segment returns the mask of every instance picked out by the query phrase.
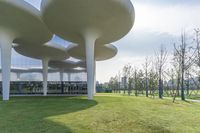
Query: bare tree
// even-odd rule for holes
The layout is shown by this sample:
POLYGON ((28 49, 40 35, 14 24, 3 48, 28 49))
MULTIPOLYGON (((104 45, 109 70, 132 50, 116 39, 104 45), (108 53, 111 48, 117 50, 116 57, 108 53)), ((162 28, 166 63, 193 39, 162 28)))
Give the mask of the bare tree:
POLYGON ((148 73, 149 67, 149 66, 151 62, 150 62, 148 57, 145 58, 145 64, 144 62, 143 66, 145 73, 145 85, 146 97, 148 97, 149 91, 149 84, 148 75, 149 71, 148 73))
POLYGON ((116 75, 115 77, 111 77, 108 85, 111 90, 112 88, 112 90, 115 94, 117 90, 116 89, 118 85, 118 79, 116 75))
MULTIPOLYGON (((200 29, 198 28, 196 29, 195 30, 195 39, 194 40, 196 44, 196 52, 195 63, 198 69, 200 68, 200 29)), ((200 77, 200 73, 198 70, 197 72, 197 76, 200 77)))
POLYGON ((181 99, 184 100, 185 100, 185 88, 184 84, 185 80, 185 71, 186 71, 191 67, 194 62, 195 51, 192 52, 192 54, 190 54, 191 52, 191 47, 188 47, 188 45, 186 41, 186 35, 187 34, 183 33, 181 35, 181 44, 177 47, 175 44, 174 46, 176 54, 177 55, 179 60, 178 59, 180 66, 181 80, 180 84, 181 82, 181 99))
POLYGON ((196 43, 196 50, 197 50, 196 54, 196 58, 195 62, 198 67, 200 67, 200 29, 196 28, 198 29, 195 29, 195 39, 194 39, 196 43))
POLYGON ((137 73, 137 69, 135 69, 134 72, 134 84, 135 96, 138 96, 138 82, 137 73))
POLYGON ((176 96, 180 96, 180 92, 179 94, 180 89, 181 77, 181 57, 175 47, 175 45, 174 43, 174 48, 175 48, 174 53, 174 55, 172 63, 173 68, 175 72, 176 82, 176 90, 173 96, 173 103, 175 101, 176 97, 176 96))
POLYGON ((156 89, 157 91, 158 81, 157 83, 158 79, 157 81, 158 77, 158 75, 157 74, 152 67, 149 72, 149 86, 150 96, 151 94, 154 98, 155 94, 156 89))
POLYGON ((190 87, 190 70, 189 68, 186 72, 186 85, 187 97, 189 95, 190 87))
POLYGON ((121 72, 119 71, 117 75, 118 81, 118 93, 121 93, 121 88, 120 84, 121 78, 121 72))
POLYGON ((125 91, 128 87, 128 95, 132 94, 131 93, 132 86, 131 85, 133 81, 132 75, 133 69, 131 65, 130 64, 126 64, 128 65, 125 65, 123 69, 123 73, 124 77, 128 80, 128 84, 125 85, 124 94, 125 92, 125 91))
POLYGON ((175 81, 176 83, 175 79, 176 75, 176 70, 175 72, 174 68, 170 68, 170 70, 169 68, 167 72, 165 72, 166 74, 169 78, 167 85, 168 89, 169 90, 166 90, 167 95, 168 93, 168 97, 169 95, 173 97, 175 94, 175 89, 176 91, 175 87, 176 89, 175 84, 176 84, 175 81))
POLYGON ((160 50, 157 54, 157 52, 155 53, 156 55, 156 64, 158 72, 158 86, 159 94, 159 98, 163 98, 163 80, 164 66, 167 60, 167 52, 166 47, 165 49, 163 45, 161 45, 160 50))

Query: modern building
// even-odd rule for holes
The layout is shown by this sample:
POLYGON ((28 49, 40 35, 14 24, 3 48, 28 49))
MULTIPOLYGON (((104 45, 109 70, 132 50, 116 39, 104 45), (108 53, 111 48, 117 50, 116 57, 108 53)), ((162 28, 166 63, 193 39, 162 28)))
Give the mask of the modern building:
POLYGON ((54 68, 60 75, 61 83, 63 80, 63 72, 67 72, 69 77, 70 73, 83 72, 87 72, 87 86, 86 84, 88 99, 92 99, 95 94, 96 78, 96 61, 109 59, 117 54, 117 48, 110 44, 122 38, 130 31, 133 26, 135 17, 134 8, 130 0, 125 0, 121 1, 117 0, 79 0, 79 2, 72 0, 42 0, 40 11, 35 8, 31 5, 22 0, 0 0, 0 39, 1 55, 2 77, 2 90, 3 100, 9 100, 10 88, 11 57, 12 47, 19 53, 25 56, 42 60, 43 87, 42 92, 46 97, 50 89, 48 87, 48 71, 50 67, 54 68), (74 43, 66 47, 58 48, 58 44, 53 45, 49 43, 53 36, 57 36, 65 40, 74 43), (70 66, 69 59, 73 57, 80 59, 84 64, 82 67, 72 61, 70 66), (60 62, 60 64, 65 63, 64 67, 62 66, 55 68, 56 64, 52 64, 52 62, 60 62), (77 71, 80 66, 82 70, 77 71), (51 61, 51 66, 48 65, 51 61))

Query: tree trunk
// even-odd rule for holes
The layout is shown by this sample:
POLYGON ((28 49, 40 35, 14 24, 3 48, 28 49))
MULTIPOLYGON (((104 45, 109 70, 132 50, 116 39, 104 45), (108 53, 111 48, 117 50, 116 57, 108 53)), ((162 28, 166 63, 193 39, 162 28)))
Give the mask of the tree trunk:
POLYGON ((185 100, 184 87, 184 78, 182 73, 181 86, 181 100, 185 100))
POLYGON ((146 87, 145 85, 146 89, 146 97, 148 97, 149 85, 148 84, 147 71, 146 72, 146 87))

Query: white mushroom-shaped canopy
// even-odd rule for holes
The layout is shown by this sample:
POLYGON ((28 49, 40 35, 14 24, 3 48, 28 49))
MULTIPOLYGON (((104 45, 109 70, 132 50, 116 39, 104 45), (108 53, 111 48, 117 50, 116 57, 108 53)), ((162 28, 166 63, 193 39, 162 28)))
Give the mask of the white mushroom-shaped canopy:
MULTIPOLYGON (((28 69, 26 68, 12 67, 11 70, 11 72, 16 73, 23 73, 28 71, 28 69)), ((1 72, 2 72, 1 68, 0 71, 1 72)))
POLYGON ((86 68, 86 61, 82 60, 81 60, 77 62, 77 66, 81 68, 86 68))
POLYGON ((55 45, 51 45, 48 44, 44 45, 35 47, 37 46, 28 46, 22 45, 14 46, 15 51, 22 55, 33 58, 38 59, 44 59, 46 58, 50 60, 64 60, 69 58, 69 56, 65 48, 59 47, 55 45))
POLYGON ((11 68, 11 72, 18 73, 23 73, 28 71, 28 69, 24 68, 11 68))
POLYGON ((22 43, 27 45, 29 44, 33 44, 37 45, 42 44, 48 41, 52 38, 52 34, 51 33, 43 22, 41 18, 41 15, 39 11, 35 8, 26 2, 22 0, 0 0, 0 33, 5 34, 3 33, 7 34, 6 36, 10 37, 14 42, 18 43, 22 43))
POLYGON ((86 69, 84 68, 80 69, 72 68, 64 68, 66 69, 58 68, 54 68, 53 67, 52 72, 59 72, 71 74, 72 73, 81 73, 86 72, 86 69))
MULTIPOLYGON (((32 67, 27 69, 27 73, 43 73, 43 68, 41 67, 32 67)), ((48 71, 48 73, 52 73, 59 72, 57 70, 49 68, 48 71)))
MULTIPOLYGON (((116 47, 114 45, 110 44, 105 44, 107 45, 95 45, 95 48, 94 57, 96 61, 100 61, 107 60, 114 57, 117 53, 118 51, 116 47)), ((68 51, 70 55, 71 56, 78 59, 84 60, 86 59, 85 46, 86 45, 71 45, 73 46, 69 48, 68 51)))
POLYGON ((86 72, 86 69, 64 69, 64 72, 67 73, 79 73, 86 72))
POLYGON ((49 41, 52 37, 52 33, 51 33, 43 22, 41 18, 41 15, 39 11, 35 8, 23 0, 0 0, 0 42, 1 52, 2 80, 2 88, 3 100, 9 100, 10 82, 10 78, 11 56, 11 50, 12 44, 13 42, 18 43, 20 43, 26 45, 39 45, 49 41))
POLYGON ((42 0, 41 8, 42 16, 44 21, 52 32, 61 37, 74 43, 81 44, 85 45, 87 69, 87 79, 88 95, 88 99, 93 99, 93 92, 95 85, 95 49, 95 45, 108 44, 112 42, 116 41, 120 39, 128 33, 131 29, 133 25, 135 16, 133 6, 130 0, 42 0))
POLYGON ((71 69, 79 67, 84 67, 85 65, 85 63, 84 62, 80 62, 68 61, 70 60, 66 61, 62 61, 54 60, 55 61, 51 60, 49 63, 49 67, 53 68, 58 69, 64 70, 71 69))
POLYGON ((132 3, 128 0, 42 0, 41 8, 43 19, 52 32, 65 39, 79 44, 84 44, 85 42, 84 37, 88 32, 92 32, 98 36, 96 40, 97 44, 107 44, 116 41, 124 36, 129 32, 133 25, 134 21, 134 9, 132 3))

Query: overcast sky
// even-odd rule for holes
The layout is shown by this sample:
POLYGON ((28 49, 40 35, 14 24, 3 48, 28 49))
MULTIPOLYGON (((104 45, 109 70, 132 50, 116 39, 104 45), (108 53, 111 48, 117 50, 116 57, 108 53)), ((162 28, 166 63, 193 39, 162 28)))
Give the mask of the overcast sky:
MULTIPOLYGON (((99 62, 97 64, 97 80, 101 82, 105 82, 109 80, 110 77, 115 75, 124 65, 130 63, 137 66, 142 63, 143 63, 145 56, 149 56, 153 55, 155 50, 162 44, 170 51, 173 47, 173 43, 178 41, 181 31, 185 30, 187 32, 192 34, 192 30, 195 28, 200 28, 200 0, 132 0, 136 13, 136 19, 135 24, 133 28, 127 36, 118 41, 113 43, 113 44, 118 47, 119 54, 116 57, 107 61, 99 62)), ((25 0, 30 3, 39 9, 41 0, 25 0)), ((55 41, 59 41, 59 39, 55 39, 55 41)), ((64 45, 66 43, 62 41, 64 45)))

